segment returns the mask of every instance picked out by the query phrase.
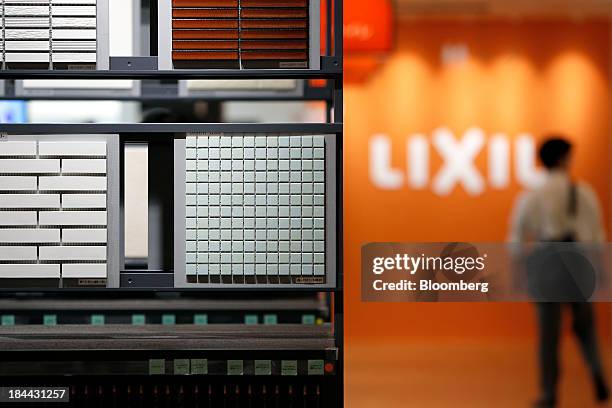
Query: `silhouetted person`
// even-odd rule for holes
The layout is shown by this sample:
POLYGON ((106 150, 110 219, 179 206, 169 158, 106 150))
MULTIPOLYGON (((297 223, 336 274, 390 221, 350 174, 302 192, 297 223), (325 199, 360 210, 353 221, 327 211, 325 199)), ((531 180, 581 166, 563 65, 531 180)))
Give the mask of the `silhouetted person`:
MULTIPOLYGON (((570 178, 568 171, 570 164, 572 145, 562 137, 550 137, 541 147, 539 153, 540 159, 546 170, 545 178, 541 186, 532 191, 523 194, 517 203, 512 220, 510 241, 520 243, 533 241, 548 242, 566 242, 603 243, 605 239, 599 203, 596 194, 587 184, 581 183, 574 184, 570 178)), ((541 395, 534 406, 540 408, 554 408, 557 403, 557 386, 559 374, 559 361, 558 354, 563 307, 569 307, 573 316, 573 330, 594 381, 596 400, 603 403, 608 400, 609 395, 598 350, 594 312, 591 304, 584 302, 564 303, 542 302, 536 304, 539 327, 539 355, 541 395)))

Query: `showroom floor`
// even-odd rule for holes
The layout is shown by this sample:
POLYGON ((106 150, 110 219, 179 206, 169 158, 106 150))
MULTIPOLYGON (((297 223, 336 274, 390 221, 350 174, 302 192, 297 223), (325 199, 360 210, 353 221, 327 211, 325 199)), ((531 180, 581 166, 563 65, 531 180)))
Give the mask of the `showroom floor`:
MULTIPOLYGON (((447 341, 432 343, 416 342, 404 345, 388 344, 375 348, 367 344, 357 345, 347 341, 347 406, 354 408, 382 407, 389 408, 419 407, 438 408, 452 407, 481 408, 500 408, 529 407, 537 393, 537 375, 535 371, 535 348, 533 342, 495 340, 476 342, 455 342, 447 341)), ((589 378, 572 339, 565 339, 562 353, 561 408, 581 408, 594 407, 589 378)), ((612 347, 608 344, 605 356, 609 375, 612 368, 612 347)))

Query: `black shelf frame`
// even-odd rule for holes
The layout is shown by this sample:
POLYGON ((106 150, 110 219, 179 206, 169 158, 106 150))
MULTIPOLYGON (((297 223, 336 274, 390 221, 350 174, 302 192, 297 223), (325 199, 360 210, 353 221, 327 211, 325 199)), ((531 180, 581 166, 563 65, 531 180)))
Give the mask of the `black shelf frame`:
MULTIPOLYGON (((328 91, 332 95, 326 95, 327 113, 326 123, 310 123, 302 124, 288 123, 238 124, 234 123, 180 124, 85 124, 76 123, 44 124, 0 124, 0 133, 20 134, 83 133, 123 133, 123 142, 141 139, 145 133, 147 140, 167 140, 174 137, 173 133, 205 132, 324 133, 337 135, 336 159, 338 184, 336 212, 337 226, 336 287, 330 289, 330 302, 333 319, 332 330, 337 350, 336 380, 335 385, 337 397, 334 405, 344 407, 344 324, 343 259, 343 81, 343 0, 327 0, 326 50, 321 59, 321 68, 317 70, 304 69, 286 70, 185 70, 159 71, 155 69, 157 59, 155 49, 149 57, 111 58, 110 70, 0 70, 0 80, 29 79, 139 79, 144 80, 193 79, 324 79, 328 81, 328 91)), ((226 289, 235 294, 245 294, 254 290, 260 293, 322 292, 321 290, 306 287, 298 290, 292 288, 275 290, 254 288, 246 290, 226 289)), ((101 289, 86 289, 85 291, 101 291, 101 289)), ((152 24, 152 36, 157 28, 152 24)), ((150 291, 155 289, 141 289, 135 291, 150 291)), ((123 288, 127 292, 133 289, 123 288)), ((203 292, 202 288, 194 291, 203 292)), ((210 289, 216 292, 220 289, 210 289)), ((262 100, 257 98, 248 100, 262 100)))
POLYGON ((13 134, 36 134, 40 135, 51 134, 80 134, 84 133, 109 134, 127 134, 126 139, 136 138, 144 141, 152 139, 174 139, 174 133, 193 133, 208 132, 231 133, 315 133, 342 134, 343 123, 202 123, 27 123, 23 124, 0 124, 0 133, 13 134))
MULTIPOLYGON (((0 79, 312 79, 337 79, 342 77, 342 61, 336 57, 322 56, 321 61, 322 68, 318 70, 310 69, 260 69, 228 70, 218 69, 196 70, 187 69, 179 70, 133 69, 116 69, 102 70, 30 70, 14 69, 0 70, 0 79)), ((146 58, 148 65, 151 58, 156 61, 156 57, 133 57, 133 64, 137 66, 146 58)), ((111 57, 111 65, 114 58, 111 57)))
POLYGON ((236 91, 227 92, 222 90, 208 94, 193 94, 185 96, 179 96, 179 82, 163 83, 159 80, 142 80, 139 95, 111 95, 97 94, 81 95, 71 94, 69 89, 38 94, 22 95, 17 95, 14 80, 5 80, 4 95, 0 95, 0 100, 45 101, 130 101, 140 102, 142 101, 151 102, 194 101, 226 102, 231 101, 331 101, 333 94, 332 88, 328 82, 324 87, 312 86, 308 80, 303 81, 297 92, 267 92, 251 91, 247 93, 236 91))

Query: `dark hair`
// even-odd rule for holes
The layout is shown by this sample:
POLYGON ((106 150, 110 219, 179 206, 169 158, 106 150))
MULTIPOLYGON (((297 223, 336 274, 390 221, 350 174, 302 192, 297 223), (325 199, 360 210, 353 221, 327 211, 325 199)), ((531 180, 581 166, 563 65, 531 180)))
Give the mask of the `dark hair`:
POLYGON ((562 137, 556 136, 551 136, 546 139, 539 149, 539 156, 542 163, 547 169, 553 169, 559 167, 570 154, 572 147, 571 143, 562 137))
POLYGON ((142 123, 176 123, 181 122, 180 116, 171 110, 167 108, 161 107, 156 107, 143 112, 143 118, 142 123))

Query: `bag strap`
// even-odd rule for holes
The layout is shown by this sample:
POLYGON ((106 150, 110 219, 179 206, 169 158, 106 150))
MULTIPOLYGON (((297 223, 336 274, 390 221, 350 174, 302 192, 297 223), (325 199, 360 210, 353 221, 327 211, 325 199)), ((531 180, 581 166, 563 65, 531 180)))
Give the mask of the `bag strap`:
POLYGON ((572 182, 570 185, 569 197, 568 210, 568 214, 572 217, 576 215, 577 211, 577 191, 576 184, 572 182))

